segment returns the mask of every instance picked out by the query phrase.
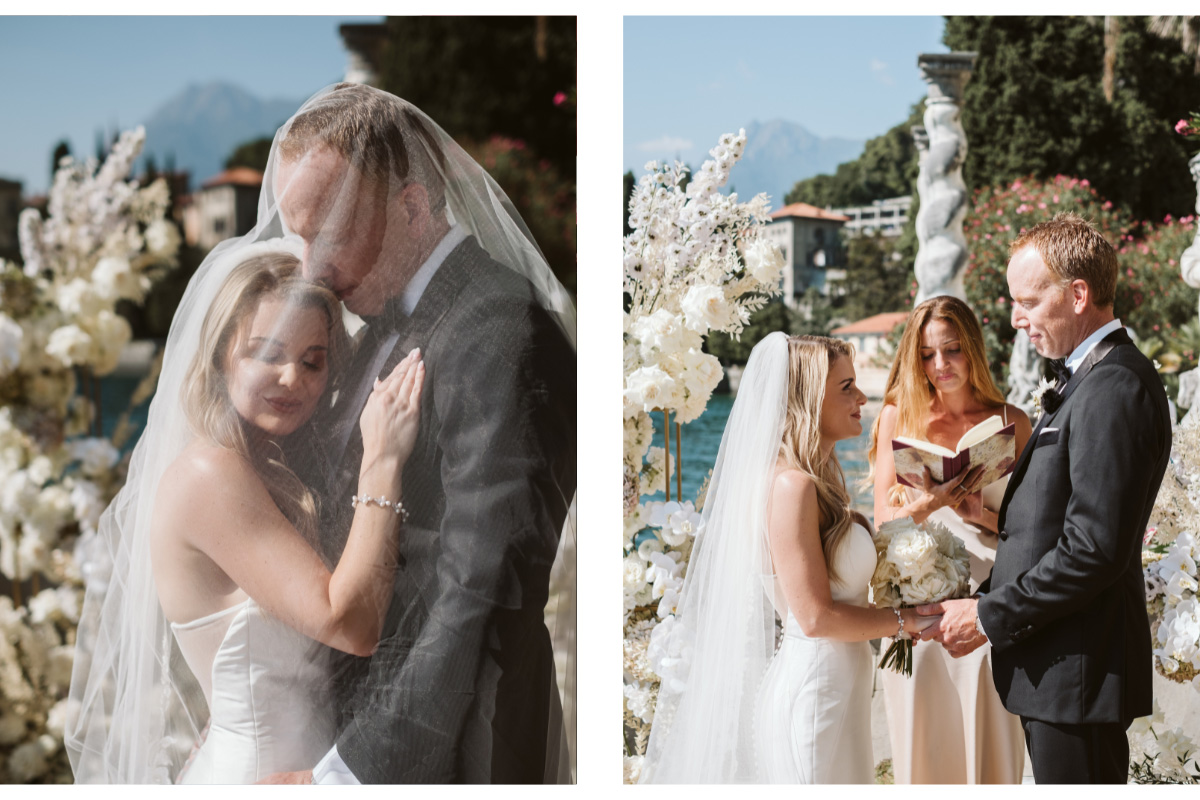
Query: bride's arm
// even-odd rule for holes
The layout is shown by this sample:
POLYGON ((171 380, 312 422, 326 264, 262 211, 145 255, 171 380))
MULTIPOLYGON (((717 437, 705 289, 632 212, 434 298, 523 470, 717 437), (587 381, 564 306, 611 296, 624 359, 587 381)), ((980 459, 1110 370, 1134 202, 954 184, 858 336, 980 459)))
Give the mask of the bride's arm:
MULTIPOLYGON (((834 602, 831 595, 829 575, 821 545, 816 486, 812 478, 796 470, 786 470, 774 480, 768 525, 771 554, 775 570, 782 584, 789 608, 806 636, 843 641, 863 641, 896 635, 898 628, 895 612, 890 609, 878 609, 834 602)), ((913 609, 903 609, 904 629, 912 634, 933 620, 927 617, 924 624, 918 623, 918 616, 913 609)))
MULTIPOLYGON (((269 613, 304 634, 337 649, 360 656, 370 655, 377 645, 390 600, 397 558, 400 517, 389 509, 360 504, 356 509, 345 549, 336 569, 331 573, 314 550, 281 513, 251 465, 232 451, 210 446, 192 458, 176 461, 162 481, 159 494, 168 522, 194 548, 208 557, 239 587, 269 613)), ((409 360, 408 369, 398 369, 372 397, 363 415, 364 453, 357 491, 361 495, 400 500, 401 472, 414 443, 424 365, 409 360)))

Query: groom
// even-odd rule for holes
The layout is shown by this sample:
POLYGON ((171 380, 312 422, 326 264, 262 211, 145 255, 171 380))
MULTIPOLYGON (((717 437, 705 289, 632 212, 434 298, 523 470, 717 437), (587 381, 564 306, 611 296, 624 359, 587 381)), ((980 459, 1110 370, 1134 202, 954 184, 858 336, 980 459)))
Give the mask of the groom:
MULTIPOLYGON (((273 182, 283 220, 305 242, 304 277, 327 285, 366 325, 332 414, 327 440, 316 447, 327 455, 326 475, 307 478, 323 486, 321 531, 327 560, 335 564, 346 541, 354 510, 350 502, 363 451, 358 419, 376 376, 386 376, 409 351, 419 347, 426 369, 419 438, 403 473, 403 504, 411 515, 400 532, 400 566, 380 645, 370 658, 339 656, 335 678, 342 721, 336 745, 313 770, 313 783, 531 783, 554 780, 560 734, 551 645, 543 619, 550 571, 575 485, 575 350, 525 277, 491 259, 486 246, 448 218, 446 195, 456 170, 428 124, 399 99, 368 87, 342 84, 297 115, 279 145, 280 163, 273 182)), ((310 775, 297 772, 289 782, 304 782, 310 775)))
POLYGON ((1006 708, 1021 717, 1037 783, 1126 783, 1129 757, 1126 730, 1134 718, 1152 713, 1151 644, 1140 555, 1143 535, 1169 458, 1172 426, 1165 391, 1151 362, 1141 354, 1112 312, 1118 271, 1116 254, 1106 240, 1079 215, 1062 214, 1023 233, 1011 246, 1007 273, 1014 327, 1026 330, 1039 355, 1052 359, 1060 382, 1043 400, 1043 413, 1013 472, 998 516, 999 540, 994 569, 976 598, 948 601, 919 608, 920 613, 945 615, 920 638, 940 640, 953 656, 965 655, 986 641, 991 642, 995 685, 1006 708))

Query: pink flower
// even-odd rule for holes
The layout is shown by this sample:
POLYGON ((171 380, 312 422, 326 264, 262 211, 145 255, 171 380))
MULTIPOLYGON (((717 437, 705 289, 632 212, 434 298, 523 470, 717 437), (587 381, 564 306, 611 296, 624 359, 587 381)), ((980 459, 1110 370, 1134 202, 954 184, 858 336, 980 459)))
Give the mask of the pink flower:
POLYGON ((559 106, 563 104, 567 99, 566 93, 560 91, 556 92, 553 98, 553 103, 555 106, 559 106))
POLYGON ((1088 180, 1084 179, 1080 181, 1080 185, 1085 186, 1089 186, 1090 184, 1088 180))
POLYGON ((1041 202, 1038 204, 1038 208, 1043 210, 1047 208, 1047 206, 1045 202, 1041 202))
POLYGON ((1189 125, 1188 121, 1184 119, 1180 119, 1177 123, 1175 127, 1176 134, 1177 133, 1186 135, 1189 131, 1189 125))

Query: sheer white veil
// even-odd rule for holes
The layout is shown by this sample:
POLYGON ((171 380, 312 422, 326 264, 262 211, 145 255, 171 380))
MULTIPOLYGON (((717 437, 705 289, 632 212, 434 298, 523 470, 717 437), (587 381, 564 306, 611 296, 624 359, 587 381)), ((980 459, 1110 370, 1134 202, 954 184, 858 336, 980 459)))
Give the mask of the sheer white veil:
MULTIPOLYGON (((305 245, 290 231, 281 216, 275 184, 282 144, 297 117, 327 102, 342 85, 317 92, 275 135, 259 198, 256 226, 246 235, 220 243, 209 253, 189 284, 170 327, 157 391, 150 405, 147 425, 133 451, 127 482, 102 517, 97 535, 82 543, 78 553, 88 585, 77 640, 65 742, 77 783, 170 783, 176 779, 209 720, 203 692, 184 661, 161 606, 150 562, 151 517, 159 482, 165 470, 193 438, 181 399, 187 368, 199 349, 201 325, 216 293, 232 269, 257 253, 282 250, 299 255, 305 245)), ((409 103, 378 90, 359 85, 352 90, 369 94, 379 103, 419 120, 424 130, 404 143, 415 151, 414 166, 438 173, 414 176, 420 181, 436 180, 445 192, 444 212, 449 222, 476 239, 491 258, 531 284, 539 304, 563 333, 573 353, 576 334, 575 308, 508 197, 492 178, 435 123, 409 103)), ((554 646, 558 686, 547 686, 555 705, 563 708, 561 729, 552 721, 553 752, 570 755, 570 775, 575 773, 575 585, 576 510, 573 496, 561 499, 568 511, 552 573, 552 585, 558 591, 546 620, 554 646)), ((327 433, 314 419, 292 437, 313 436, 311 451, 321 451, 327 433)), ((334 205, 363 191, 348 180, 334 205)), ((303 477, 305 465, 288 463, 303 477)))
POLYGON ((642 783, 757 783, 763 780, 758 771, 754 732, 755 700, 775 646, 775 611, 768 591, 773 591, 767 533, 767 512, 770 488, 782 441, 789 377, 788 335, 775 331, 753 348, 722 438, 671 636, 683 638, 670 651, 684 653, 689 662, 686 680, 662 682, 642 772, 642 783))

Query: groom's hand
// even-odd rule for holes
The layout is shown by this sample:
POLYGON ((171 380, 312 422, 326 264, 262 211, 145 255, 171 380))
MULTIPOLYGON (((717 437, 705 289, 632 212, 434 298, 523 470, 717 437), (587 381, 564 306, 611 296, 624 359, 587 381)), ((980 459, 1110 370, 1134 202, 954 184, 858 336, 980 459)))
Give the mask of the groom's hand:
POLYGON ((312 770, 280 773, 273 773, 257 783, 261 784, 280 784, 303 785, 311 785, 313 781, 313 777, 312 770))
POLYGON ((949 600, 917 607, 917 612, 923 616, 942 615, 940 620, 918 635, 923 640, 934 640, 940 642, 951 656, 957 658, 969 654, 988 640, 976 629, 976 598, 949 600))

